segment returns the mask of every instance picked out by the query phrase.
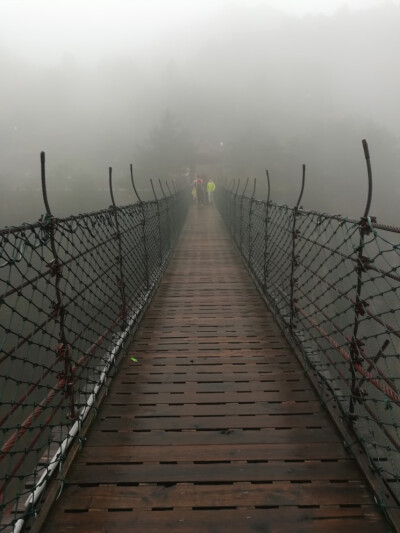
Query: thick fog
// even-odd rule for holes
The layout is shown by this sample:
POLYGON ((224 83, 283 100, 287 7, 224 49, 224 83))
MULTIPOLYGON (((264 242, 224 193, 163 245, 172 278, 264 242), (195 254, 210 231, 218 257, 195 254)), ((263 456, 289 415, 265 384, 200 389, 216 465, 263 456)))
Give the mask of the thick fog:
POLYGON ((3 0, 0 9, 0 226, 35 221, 44 210, 41 201, 39 151, 46 151, 49 201, 56 217, 107 207, 110 203, 107 185, 109 165, 113 167, 117 202, 122 205, 135 200, 129 177, 129 163, 133 163, 138 184, 145 198, 150 197, 149 179, 165 181, 196 174, 203 158, 211 154, 215 165, 210 170, 217 184, 224 180, 256 178, 259 198, 266 194, 265 168, 270 171, 273 201, 293 205, 299 194, 302 162, 307 165, 306 188, 302 204, 305 208, 357 217, 362 215, 367 193, 366 167, 361 142, 364 137, 369 143, 374 179, 374 190, 371 212, 379 221, 400 225, 398 204, 400 196, 400 68, 400 2, 343 2, 342 8, 327 0, 325 12, 318 12, 318 2, 297 1, 230 1, 200 2, 159 1, 72 2, 23 2, 3 0))

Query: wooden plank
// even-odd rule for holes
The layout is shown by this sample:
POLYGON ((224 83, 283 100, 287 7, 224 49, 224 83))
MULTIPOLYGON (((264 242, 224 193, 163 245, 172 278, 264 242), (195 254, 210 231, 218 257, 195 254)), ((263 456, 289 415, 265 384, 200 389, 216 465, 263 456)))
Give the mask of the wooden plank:
MULTIPOLYGON (((201 353, 194 350, 188 354, 184 353, 176 356, 174 352, 166 350, 146 351, 145 361, 151 361, 153 357, 156 359, 167 359, 174 364, 175 359, 192 360, 202 364, 240 364, 244 365, 251 364, 262 364, 267 365, 284 362, 290 363, 299 370, 300 368, 299 363, 293 359, 293 355, 288 351, 287 346, 264 349, 260 351, 254 350, 236 349, 234 344, 228 349, 224 350, 220 349, 209 353, 201 353)), ((132 350, 136 349, 136 344, 132 344, 132 350)))
MULTIPOLYGON (((242 416, 229 415, 221 416, 198 416, 196 417, 179 415, 163 417, 159 416, 151 417, 137 417, 125 418, 124 423, 124 431, 131 429, 135 431, 162 430, 177 430, 192 429, 199 430, 222 429, 248 429, 273 428, 316 427, 320 428, 325 427, 330 427, 331 422, 327 415, 323 416, 308 415, 300 414, 301 415, 273 416, 266 415, 242 416)), ((97 430, 101 428, 102 431, 121 431, 121 421, 120 417, 105 418, 102 413, 102 418, 94 424, 93 429, 97 430)))
POLYGON ((94 464, 107 463, 122 463, 163 462, 173 462, 214 461, 261 461, 286 460, 305 460, 311 457, 315 460, 329 460, 348 459, 349 456, 339 441, 324 443, 299 443, 257 444, 248 443, 244 446, 237 444, 185 445, 180 444, 157 446, 137 446, 133 445, 123 446, 113 446, 95 445, 91 440, 84 446, 75 463, 90 463, 94 464))
MULTIPOLYGON (((194 327, 199 328, 205 327, 220 328, 224 330, 228 328, 235 328, 250 329, 270 326, 275 327, 276 323, 270 312, 261 316, 258 315, 252 318, 251 323, 247 323, 239 316, 233 316, 229 318, 225 316, 221 317, 215 317, 211 318, 202 316, 193 316, 184 315, 177 321, 175 317, 166 316, 162 313, 156 321, 149 320, 152 316, 152 309, 146 314, 147 322, 143 324, 142 331, 154 331, 159 332, 166 328, 181 330, 194 327)), ((254 286, 250 285, 248 290, 254 290, 254 286)), ((160 297, 160 291, 156 296, 160 297)))
MULTIPOLYGON (((234 388, 238 383, 238 388, 245 384, 257 385, 259 387, 264 386, 268 388, 274 386, 279 389, 290 387, 293 390, 299 389, 303 390, 310 389, 309 385, 300 374, 290 373, 278 380, 271 374, 250 374, 243 372, 233 373, 226 378, 223 373, 218 372, 198 374, 193 373, 189 374, 183 372, 166 375, 164 382, 162 373, 142 375, 132 374, 127 372, 115 386, 111 386, 111 390, 122 390, 123 387, 138 388, 148 385, 159 386, 179 385, 180 387, 197 385, 198 384, 206 386, 210 384, 225 383, 227 387, 234 388)), ((235 390, 241 390, 240 388, 235 390)))
MULTIPOLYGON (((169 365, 165 368, 159 369, 149 366, 149 361, 144 362, 141 358, 134 365, 132 361, 121 366, 122 371, 121 382, 130 382, 150 380, 164 383, 174 381, 176 377, 180 377, 180 381, 213 381, 213 376, 220 376, 224 377, 224 381, 239 381, 242 376, 253 381, 305 381, 304 377, 304 373, 294 366, 289 364, 285 361, 281 361, 268 367, 267 365, 254 365, 250 368, 244 363, 233 364, 227 365, 222 362, 218 365, 194 364, 187 361, 187 367, 176 368, 169 365)), ((175 361, 181 363, 182 359, 175 361)), ((162 362, 160 360, 154 362, 162 362)))
POLYGON ((282 396, 283 392, 291 393, 312 391, 312 397, 315 398, 315 393, 310 384, 304 381, 300 382, 276 381, 259 381, 251 382, 247 381, 225 382, 216 379, 214 382, 195 382, 155 383, 141 382, 143 383, 128 384, 117 382, 110 387, 110 394, 138 393, 137 392, 145 394, 150 393, 159 394, 173 393, 171 394, 184 393, 189 389, 193 393, 199 395, 203 393, 226 393, 233 392, 235 393, 260 391, 264 393, 278 393, 282 396))
MULTIPOLYGON (((147 353, 138 359, 138 363, 133 364, 131 360, 121 366, 122 369, 129 369, 129 371, 137 371, 141 369, 145 371, 154 372, 160 372, 159 365, 166 369, 172 369, 176 372, 183 371, 199 371, 204 372, 208 371, 235 372, 243 371, 256 372, 259 370, 262 372, 291 372, 300 370, 291 357, 286 354, 274 360, 271 357, 268 362, 264 356, 257 356, 255 353, 250 360, 239 351, 232 351, 229 356, 222 357, 222 355, 211 357, 207 354, 199 355, 200 354, 193 355, 168 356, 161 352, 154 353, 150 357, 147 353)), ((136 350, 129 355, 136 355, 136 350)))
POLYGON ((124 418, 130 418, 139 416, 144 417, 156 417, 180 415, 181 416, 203 416, 211 414, 215 416, 222 415, 229 415, 233 413, 237 415, 255 415, 264 414, 280 416, 301 414, 308 415, 319 413, 325 413, 323 406, 317 401, 308 401, 306 402, 280 402, 234 403, 212 404, 161 404, 149 406, 143 405, 137 406, 104 404, 101 411, 101 418, 113 417, 124 418))
POLYGON ((353 460, 345 459, 344 460, 324 462, 320 461, 276 462, 237 463, 233 462, 226 463, 198 464, 136 464, 113 465, 103 464, 100 469, 97 465, 88 464, 84 469, 79 464, 71 468, 67 478, 68 483, 80 484, 131 483, 161 483, 196 482, 221 483, 242 481, 257 482, 287 481, 338 480, 344 481, 353 480, 359 480, 363 478, 353 460))
MULTIPOLYGON (((164 403, 168 404, 175 403, 235 403, 269 401, 275 401, 279 402, 283 397, 281 392, 261 391, 240 392, 238 391, 226 391, 205 393, 192 391, 189 388, 184 391, 174 392, 141 392, 134 388, 131 392, 119 393, 111 390, 106 399, 106 403, 121 404, 137 404, 164 403)), ((290 392, 290 398, 295 401, 302 401, 315 400, 316 396, 313 390, 290 392)))
POLYGON ((200 352, 205 351, 211 351, 216 352, 220 350, 228 350, 233 347, 237 350, 254 350, 261 351, 268 346, 285 347, 282 339, 272 340, 267 343, 243 340, 239 341, 235 339, 230 341, 222 342, 205 342, 187 341, 179 343, 175 342, 159 341, 160 342, 154 341, 138 342, 135 346, 136 353, 155 350, 160 351, 164 351, 187 352, 191 353, 195 350, 200 352))
POLYGON ((373 506, 351 509, 330 507, 301 509, 296 507, 272 509, 254 509, 190 510, 128 511, 112 512, 98 510, 85 513, 60 513, 58 517, 53 515, 47 526, 46 532, 68 533, 75 528, 86 533, 107 533, 141 531, 153 531, 181 533, 193 533, 206 532, 231 533, 236 531, 242 533, 314 533, 347 533, 351 531, 361 531, 365 533, 387 533, 387 527, 373 506))
POLYGON ((59 507, 64 511, 68 510, 107 509, 126 509, 149 510, 155 507, 161 507, 178 509, 183 508, 201 507, 205 508, 222 507, 289 506, 321 506, 325 505, 338 506, 358 506, 373 505, 374 501, 371 495, 363 483, 358 481, 346 482, 313 481, 308 483, 280 483, 256 484, 241 482, 232 484, 206 485, 184 484, 162 485, 121 486, 88 486, 84 492, 78 485, 67 486, 68 494, 59 507))
POLYGON ((179 444, 183 445, 236 444, 271 444, 295 442, 299 444, 308 443, 336 442, 337 436, 333 429, 324 427, 319 429, 310 428, 274 429, 270 428, 255 430, 246 430, 238 429, 199 431, 152 431, 136 432, 129 429, 124 432, 105 432, 92 430, 89 437, 93 445, 100 445, 117 446, 128 445, 159 446, 179 444))

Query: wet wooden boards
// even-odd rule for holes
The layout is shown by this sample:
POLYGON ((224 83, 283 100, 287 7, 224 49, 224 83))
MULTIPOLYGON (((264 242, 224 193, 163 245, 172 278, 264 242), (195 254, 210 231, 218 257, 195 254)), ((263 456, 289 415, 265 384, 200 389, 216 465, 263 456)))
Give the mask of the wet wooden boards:
POLYGON ((264 305, 229 238, 215 209, 194 207, 167 271, 129 352, 137 359, 136 364, 127 356, 111 386, 85 444, 69 473, 63 493, 48 518, 44 532, 67 532, 75 528, 88 533, 141 532, 229 533, 264 532, 387 532, 388 527, 382 518, 355 462, 350 458, 311 385, 281 334, 270 311, 264 305))

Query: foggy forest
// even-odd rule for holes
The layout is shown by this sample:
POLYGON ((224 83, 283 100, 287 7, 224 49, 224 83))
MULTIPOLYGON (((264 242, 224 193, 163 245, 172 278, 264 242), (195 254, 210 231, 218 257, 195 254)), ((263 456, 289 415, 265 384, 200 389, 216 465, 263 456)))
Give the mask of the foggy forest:
MULTIPOLYGON (((139 45, 128 43, 125 49, 113 48, 112 36, 119 28, 111 27, 104 35, 106 52, 91 58, 65 48, 57 59, 24 55, 0 35, 1 108, 0 115, 0 222, 2 226, 36 221, 43 211, 40 183, 39 152, 46 150, 49 199, 56 217, 104 208, 110 204, 107 182, 108 167, 113 166, 118 205, 136 201, 129 180, 129 163, 133 165, 138 186, 145 198, 150 197, 149 179, 172 179, 195 174, 196 151, 201 144, 218 154, 213 177, 217 184, 225 180, 257 178, 257 195, 261 198, 266 195, 265 169, 270 169, 272 201, 293 205, 299 193, 302 163, 308 166, 303 208, 357 217, 362 214, 367 189, 366 172, 361 140, 368 139, 375 183, 371 212, 380 222, 399 225, 398 208, 400 155, 399 132, 400 117, 398 52, 400 48, 400 7, 390 2, 366 9, 352 10, 344 5, 331 13, 290 14, 264 4, 227 3, 190 22, 179 22, 179 12, 172 28, 139 45)), ((134 1, 127 15, 135 17, 134 1)))

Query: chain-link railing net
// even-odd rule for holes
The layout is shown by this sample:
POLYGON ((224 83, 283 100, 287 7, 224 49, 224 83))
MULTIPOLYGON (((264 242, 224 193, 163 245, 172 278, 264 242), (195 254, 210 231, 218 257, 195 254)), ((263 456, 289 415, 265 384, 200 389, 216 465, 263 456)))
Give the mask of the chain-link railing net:
POLYGON ((46 478, 57 451, 86 406, 102 374, 111 375, 114 368, 111 355, 115 346, 127 338, 161 274, 184 221, 189 203, 186 193, 181 191, 160 201, 145 202, 62 219, 45 217, 38 223, 0 230, 0 498, 0 530, 9 530, 24 513, 35 513, 40 501, 27 509, 25 502, 39 481, 46 478))
POLYGON ((378 496, 381 506, 398 505, 400 498, 400 427, 399 422, 400 400, 399 394, 400 378, 400 228, 379 225, 372 219, 348 220, 343 217, 316 213, 241 197, 219 187, 217 205, 243 256, 270 304, 296 344, 301 348, 306 364, 316 374, 324 401, 336 401, 346 423, 367 453, 371 469, 379 476, 382 482, 378 496), (249 238, 240 237, 247 233, 249 238))

